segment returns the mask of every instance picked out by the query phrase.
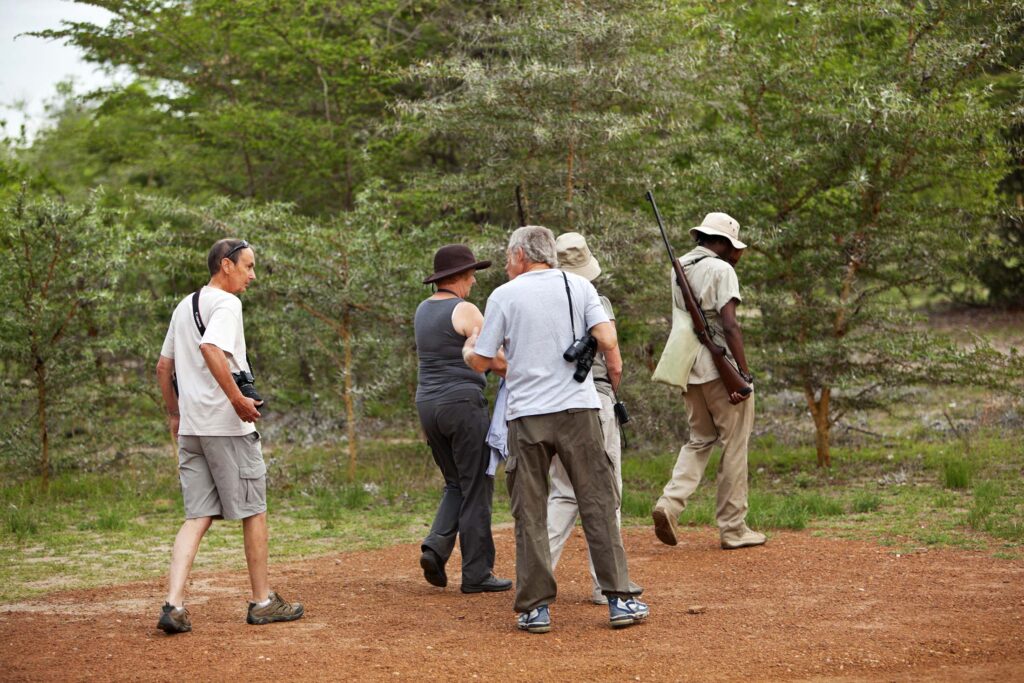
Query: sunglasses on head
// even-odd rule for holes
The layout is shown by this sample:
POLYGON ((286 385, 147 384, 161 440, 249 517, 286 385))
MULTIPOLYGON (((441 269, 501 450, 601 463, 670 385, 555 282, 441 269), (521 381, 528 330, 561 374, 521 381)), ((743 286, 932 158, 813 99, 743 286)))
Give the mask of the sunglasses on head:
POLYGON ((250 248, 250 244, 246 240, 242 240, 240 243, 233 247, 221 257, 223 258, 229 258, 234 254, 239 251, 248 248, 250 248))

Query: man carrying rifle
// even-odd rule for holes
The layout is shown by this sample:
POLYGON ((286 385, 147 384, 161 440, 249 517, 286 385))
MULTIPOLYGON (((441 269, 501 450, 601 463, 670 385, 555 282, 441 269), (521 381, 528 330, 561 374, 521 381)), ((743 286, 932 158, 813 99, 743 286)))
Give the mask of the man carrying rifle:
MULTIPOLYGON (((670 342, 697 348, 666 350, 661 362, 670 356, 692 358, 692 367, 681 370, 686 379, 684 394, 689 420, 689 441, 681 449, 673 473, 652 513, 656 535, 664 544, 677 545, 676 522, 702 477, 712 450, 720 441, 723 447, 718 483, 716 514, 723 549, 733 549, 764 544, 767 537, 749 529, 746 524, 748 485, 747 449, 754 418, 753 391, 729 391, 713 360, 711 351, 691 333, 687 335, 671 335, 670 342)), ((701 225, 689 230, 698 246, 679 259, 689 287, 706 320, 710 341, 725 348, 727 358, 747 384, 753 383, 745 356, 741 330, 736 317, 736 309, 741 300, 737 275, 734 269, 747 245, 739 241, 739 223, 726 213, 708 213, 701 225)), ((673 306, 688 316, 682 292, 672 274, 673 306)), ((677 311, 673 319, 681 319, 677 311)))

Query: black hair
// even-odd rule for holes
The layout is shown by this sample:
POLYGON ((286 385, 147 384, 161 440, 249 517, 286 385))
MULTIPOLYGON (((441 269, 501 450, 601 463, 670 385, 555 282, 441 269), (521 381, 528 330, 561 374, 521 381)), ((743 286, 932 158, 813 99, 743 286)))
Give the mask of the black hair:
POLYGON ((710 235, 699 231, 695 231, 694 235, 697 245, 707 247, 716 244, 723 244, 732 247, 732 243, 729 238, 721 235, 710 235))
POLYGON ((216 275, 221 269, 220 263, 225 256, 237 265, 240 254, 244 249, 234 249, 245 241, 240 239, 227 238, 219 240, 211 247, 208 256, 208 266, 211 276, 216 275))

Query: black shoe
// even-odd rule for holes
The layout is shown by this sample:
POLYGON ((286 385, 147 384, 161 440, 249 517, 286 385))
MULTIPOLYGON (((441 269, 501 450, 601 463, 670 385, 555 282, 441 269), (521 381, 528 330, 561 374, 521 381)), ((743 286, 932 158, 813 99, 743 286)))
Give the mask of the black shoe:
POLYGON ((507 579, 500 579, 491 574, 484 580, 477 584, 467 584, 463 583, 460 590, 465 593, 497 592, 508 591, 512 586, 512 581, 507 579))
POLYGON ((426 581, 432 585, 444 588, 447 584, 447 577, 444 567, 444 563, 436 552, 429 548, 424 548, 421 555, 420 561, 420 565, 423 570, 426 581))
POLYGON ((188 610, 183 607, 178 609, 166 602, 162 608, 162 612, 158 622, 157 627, 170 635, 172 634, 188 632, 192 630, 188 610))

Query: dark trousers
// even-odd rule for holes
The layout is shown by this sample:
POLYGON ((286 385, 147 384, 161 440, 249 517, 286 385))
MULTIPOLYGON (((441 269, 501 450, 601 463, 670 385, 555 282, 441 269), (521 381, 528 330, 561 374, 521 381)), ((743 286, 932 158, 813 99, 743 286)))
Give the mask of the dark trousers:
POLYGON ((480 583, 492 574, 495 552, 491 529, 493 479, 486 475, 489 458, 489 449, 485 442, 489 424, 486 400, 481 393, 450 402, 437 403, 428 401, 417 403, 420 420, 435 461, 445 480, 444 491, 429 534, 422 543, 422 548, 434 550, 445 563, 449 559, 458 535, 462 557, 462 583, 467 584, 480 583))
POLYGON ((557 589, 552 569, 547 524, 548 474, 553 456, 558 455, 575 492, 584 532, 602 593, 611 597, 626 597, 640 593, 643 589, 631 583, 617 515, 620 499, 613 463, 606 452, 597 409, 584 409, 518 418, 509 422, 509 456, 505 467, 515 526, 516 552, 516 591, 514 609, 521 613, 555 601, 557 589))

